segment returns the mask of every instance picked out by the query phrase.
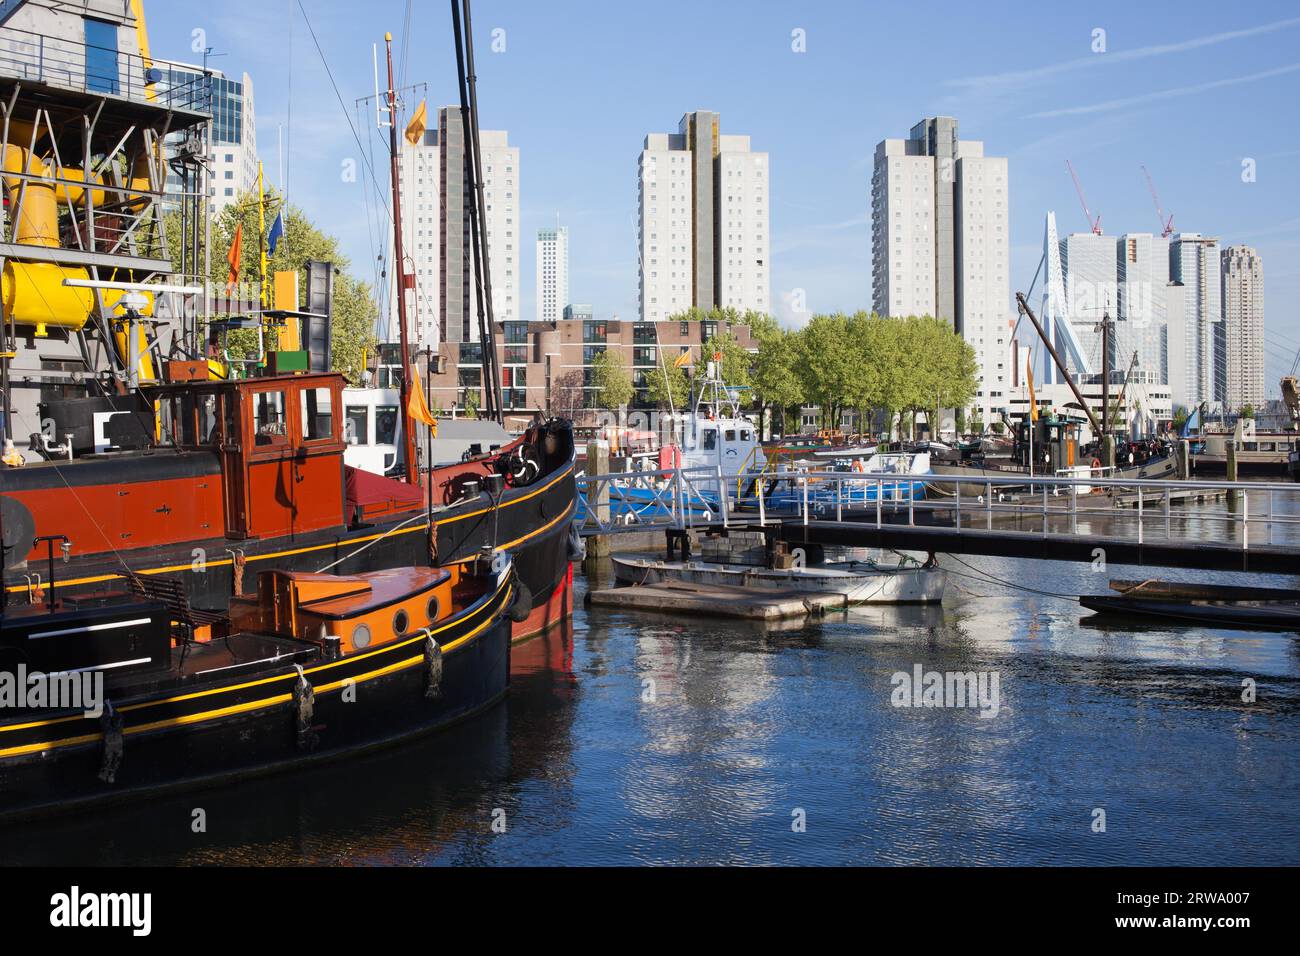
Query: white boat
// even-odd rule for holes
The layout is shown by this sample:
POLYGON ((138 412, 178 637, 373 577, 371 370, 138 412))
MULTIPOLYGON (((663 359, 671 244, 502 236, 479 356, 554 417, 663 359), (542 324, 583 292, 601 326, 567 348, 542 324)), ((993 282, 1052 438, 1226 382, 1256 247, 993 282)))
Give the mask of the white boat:
MULTIPOLYGON (((682 419, 682 441, 677 453, 684 468, 707 468, 720 470, 725 485, 733 494, 736 488, 731 480, 748 473, 760 473, 766 465, 757 426, 740 412, 738 394, 727 388, 721 377, 721 363, 709 360, 693 410, 682 419)), ((716 480, 704 478, 692 481, 697 491, 716 495, 721 491, 716 480)))
POLYGON ((643 585, 669 581, 683 581, 698 584, 844 594, 851 604, 904 604, 941 602, 946 585, 946 573, 936 565, 913 565, 882 566, 873 562, 856 561, 788 569, 776 569, 699 561, 668 561, 640 558, 612 557, 616 579, 622 584, 643 585))
MULTIPOLYGON (((348 387, 343 390, 345 439, 344 461, 347 465, 380 475, 401 474, 404 470, 401 435, 400 392, 397 388, 365 387, 348 387)), ((438 436, 430 444, 430 457, 434 465, 456 462, 468 456, 488 453, 509 443, 513 438, 501 425, 493 421, 464 418, 439 418, 438 436)), ((421 458, 425 457, 426 441, 421 427, 418 441, 421 458)))

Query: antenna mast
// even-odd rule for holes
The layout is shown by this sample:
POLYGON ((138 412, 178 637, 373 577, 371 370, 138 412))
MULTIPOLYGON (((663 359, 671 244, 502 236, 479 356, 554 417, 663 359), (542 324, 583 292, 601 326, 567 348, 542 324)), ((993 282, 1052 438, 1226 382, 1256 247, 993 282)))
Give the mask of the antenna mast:
POLYGON ((400 396, 407 483, 418 484, 420 480, 414 431, 414 425, 410 410, 412 364, 408 340, 406 303, 407 277, 402 230, 397 121, 397 95, 394 81, 391 48, 392 33, 385 33, 388 82, 386 97, 388 101, 390 144, 390 158, 394 229, 394 261, 396 284, 396 300, 402 370, 400 381, 400 396))

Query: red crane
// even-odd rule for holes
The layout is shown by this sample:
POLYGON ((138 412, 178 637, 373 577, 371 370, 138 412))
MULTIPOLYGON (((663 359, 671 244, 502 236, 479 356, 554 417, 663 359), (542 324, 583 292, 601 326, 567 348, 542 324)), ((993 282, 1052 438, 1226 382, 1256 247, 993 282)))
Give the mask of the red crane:
POLYGON ((1078 176, 1068 158, 1066 164, 1074 183, 1080 202, 1091 232, 1096 235, 1102 235, 1101 220, 1100 214, 1094 219, 1087 204, 1078 176))
POLYGON ((1174 231, 1173 221, 1174 217, 1172 213, 1166 218, 1152 179, 1146 167, 1142 165, 1141 167, 1156 208, 1158 218, 1161 224, 1161 236, 1167 239, 1174 231))

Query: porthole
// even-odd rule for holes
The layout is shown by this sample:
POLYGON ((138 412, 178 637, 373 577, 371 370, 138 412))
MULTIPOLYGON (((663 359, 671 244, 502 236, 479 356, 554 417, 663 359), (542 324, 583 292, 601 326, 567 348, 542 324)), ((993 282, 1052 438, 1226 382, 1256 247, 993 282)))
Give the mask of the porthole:
POLYGON ((405 634, 409 627, 409 616, 405 610, 399 610, 394 614, 393 621, 393 628, 396 635, 400 636, 405 634))
POLYGON ((432 596, 428 602, 427 609, 428 621, 432 624, 438 620, 441 612, 439 600, 437 596, 432 596))
POLYGON ((353 630, 351 638, 352 645, 356 648, 365 648, 371 643, 371 631, 367 624, 363 623, 359 623, 353 630))

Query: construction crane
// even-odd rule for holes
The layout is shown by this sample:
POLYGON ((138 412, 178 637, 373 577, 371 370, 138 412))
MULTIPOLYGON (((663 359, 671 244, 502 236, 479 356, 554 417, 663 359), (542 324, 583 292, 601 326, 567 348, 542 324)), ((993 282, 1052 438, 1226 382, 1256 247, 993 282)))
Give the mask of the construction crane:
POLYGON ((1146 179, 1147 184, 1155 205, 1158 218, 1161 224, 1161 236, 1166 239, 1174 232, 1173 217, 1172 213, 1166 218, 1152 179, 1145 165, 1141 165, 1141 169, 1146 179))
POLYGON ((1087 204, 1079 178, 1068 158, 1066 164, 1074 183, 1082 209, 1088 222, 1091 233, 1095 235, 1102 235, 1101 220, 1100 214, 1094 219, 1087 204))

